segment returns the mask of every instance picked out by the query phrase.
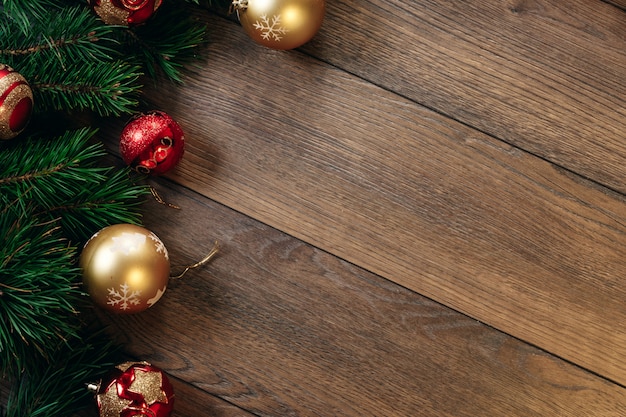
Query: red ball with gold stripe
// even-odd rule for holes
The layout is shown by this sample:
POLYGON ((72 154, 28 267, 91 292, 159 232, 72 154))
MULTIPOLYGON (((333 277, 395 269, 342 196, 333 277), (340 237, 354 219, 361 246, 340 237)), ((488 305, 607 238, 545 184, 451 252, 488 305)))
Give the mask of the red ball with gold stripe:
POLYGON ((5 140, 12 139, 23 131, 31 117, 33 106, 33 96, 32 91, 26 79, 12 68, 4 64, 0 64, 0 139, 5 140))
POLYGON ((118 365, 109 377, 97 384, 89 384, 88 388, 96 394, 96 399, 100 417, 167 417, 171 415, 173 409, 174 395, 172 386, 165 373, 156 367, 146 362, 128 362, 118 365))
POLYGON ((162 0, 88 0, 94 10, 106 24, 113 25, 135 26, 145 22, 152 16, 161 5, 162 0))

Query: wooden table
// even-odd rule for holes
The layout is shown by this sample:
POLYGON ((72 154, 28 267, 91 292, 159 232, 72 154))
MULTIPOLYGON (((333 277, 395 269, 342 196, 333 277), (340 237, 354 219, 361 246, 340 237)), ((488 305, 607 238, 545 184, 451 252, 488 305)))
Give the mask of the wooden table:
POLYGON ((218 258, 172 284, 158 305, 139 315, 106 317, 129 353, 163 368, 172 376, 177 393, 176 416, 626 416, 626 1, 487 0, 459 1, 329 0, 323 27, 315 38, 299 50, 280 52, 255 45, 233 19, 207 9, 197 16, 208 25, 209 41, 187 73, 184 85, 151 88, 148 106, 169 112, 185 128, 187 145, 184 160, 174 172, 151 182, 163 198, 181 207, 178 211, 149 201, 144 223, 164 240, 174 264, 185 265, 202 258, 217 238, 223 247, 218 258))

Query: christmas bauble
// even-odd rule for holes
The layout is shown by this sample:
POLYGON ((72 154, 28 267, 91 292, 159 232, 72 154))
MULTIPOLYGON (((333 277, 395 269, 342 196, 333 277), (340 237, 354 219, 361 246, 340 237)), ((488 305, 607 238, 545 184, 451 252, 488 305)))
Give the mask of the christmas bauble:
POLYGON ((174 394, 172 386, 165 373, 159 369, 146 362, 127 362, 117 366, 108 378, 97 384, 88 386, 95 392, 100 417, 167 417, 171 415, 174 401, 174 394))
POLYGON ((134 26, 142 23, 149 19, 156 11, 160 6, 163 0, 89 0, 90 4, 98 15, 106 24, 113 25, 117 25, 134 26))
POLYGON ((120 139, 120 150, 123 160, 134 169, 141 173, 160 175, 172 169, 182 158, 184 151, 184 134, 178 123, 165 113, 160 111, 153 111, 135 117, 124 127, 120 139))
POLYGON ((160 239, 152 232, 142 227, 129 224, 118 224, 106 227, 93 235, 85 245, 80 255, 79 264, 82 270, 84 284, 93 301, 103 308, 116 313, 134 313, 142 311, 154 305, 165 292, 170 277, 170 263, 167 249, 160 239))
POLYGON ((284 50, 296 48, 309 41, 318 31, 321 26, 325 11, 325 0, 234 0, 231 7, 237 11, 239 20, 242 26, 247 33, 256 43, 275 49, 284 50))
POLYGON ((28 83, 24 77, 10 67, 0 63, 0 139, 5 140, 13 138, 23 131, 30 119, 33 107, 33 96, 32 91, 28 83))

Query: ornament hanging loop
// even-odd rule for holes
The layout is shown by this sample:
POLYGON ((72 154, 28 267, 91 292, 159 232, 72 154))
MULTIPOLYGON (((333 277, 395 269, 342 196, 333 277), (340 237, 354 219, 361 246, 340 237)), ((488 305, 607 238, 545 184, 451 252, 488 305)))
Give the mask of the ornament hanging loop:
POLYGON ((220 246, 218 241, 215 241, 214 245, 210 252, 200 261, 192 265, 186 267, 181 274, 174 276, 170 276, 170 279, 179 279, 183 277, 189 270, 197 268, 204 265, 210 261, 218 254, 220 246))

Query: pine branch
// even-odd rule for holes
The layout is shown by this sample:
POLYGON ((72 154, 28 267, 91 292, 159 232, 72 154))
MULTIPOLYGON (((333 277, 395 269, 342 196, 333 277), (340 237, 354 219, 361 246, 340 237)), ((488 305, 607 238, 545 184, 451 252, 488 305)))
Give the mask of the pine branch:
POLYGON ((113 36, 115 31, 113 27, 101 24, 93 15, 89 9, 83 6, 77 6, 68 8, 47 10, 43 16, 31 16, 28 20, 26 25, 14 15, 3 13, 0 34, 2 41, 0 56, 5 61, 14 57, 12 62, 4 62, 15 65, 19 62, 26 68, 22 74, 28 78, 37 73, 35 68, 28 68, 30 65, 48 61, 53 61, 62 67, 69 63, 88 62, 95 59, 103 62, 111 59, 116 52, 115 47, 116 41, 113 36))
POLYGON ((30 25, 29 21, 31 17, 40 18, 45 15, 52 2, 49 0, 2 0, 0 3, 0 11, 4 11, 8 16, 12 16, 15 24, 17 24, 21 31, 26 31, 30 25))
MULTIPOLYGON (((129 29, 126 33, 125 43, 132 47, 127 52, 137 55, 138 61, 142 63, 148 75, 154 78, 159 70, 169 79, 181 83, 181 71, 185 63, 194 57, 194 51, 197 46, 205 42, 205 27, 191 18, 191 9, 183 4, 164 3, 148 24, 129 29)), ((188 1, 197 4, 197 1, 189 0, 188 1)))
POLYGON ((75 336, 79 327, 74 306, 81 294, 75 284, 79 271, 71 265, 75 254, 75 249, 69 246, 67 241, 60 237, 58 225, 54 223, 38 223, 36 218, 29 215, 18 205, 6 200, 3 195, 1 203, 5 207, 0 218, 0 234, 4 237, 0 249, 0 257, 3 261, 0 267, 0 369, 4 374, 13 375, 25 368, 33 358, 49 356, 51 345, 75 336))
POLYGON ((204 38, 204 26, 191 20, 188 6, 199 4, 199 0, 184 0, 185 7, 176 7, 168 0, 150 21, 138 28, 105 25, 87 5, 86 0, 0 0, 0 63, 11 65, 29 81, 35 96, 35 114, 28 131, 15 140, 0 143, 0 374, 9 378, 15 388, 10 394, 5 417, 69 415, 87 394, 82 384, 92 381, 107 360, 110 345, 93 343, 85 331, 84 307, 90 302, 80 288, 80 272, 76 266, 77 246, 103 227, 115 223, 139 223, 138 203, 148 189, 133 183, 130 170, 102 167, 101 162, 105 155, 103 146, 95 141, 95 130, 81 129, 53 135, 50 120, 58 119, 57 110, 71 117, 77 111, 87 110, 98 115, 117 115, 134 112, 141 87, 142 71, 154 76, 160 71, 172 80, 180 81, 183 65, 204 38))
POLYGON ((61 71, 59 66, 49 62, 47 65, 41 67, 42 73, 31 78, 36 102, 41 110, 76 110, 80 111, 89 110, 96 112, 101 116, 117 116, 130 113, 135 109, 138 103, 136 97, 140 86, 136 83, 141 74, 138 67, 120 61, 103 65, 96 63, 84 63, 80 65, 74 65, 61 71))
POLYGON ((83 242, 96 231, 107 225, 117 223, 139 223, 137 211, 140 197, 148 192, 145 187, 135 185, 131 178, 129 169, 119 170, 98 166, 97 163, 106 153, 101 143, 88 144, 97 131, 89 129, 81 129, 76 131, 70 131, 58 138, 45 139, 40 137, 24 138, 17 146, 9 147, 0 152, 0 192, 8 200, 29 201, 33 209, 33 215, 45 220, 58 219, 65 236, 77 242, 83 242))
POLYGON ((141 74, 138 66, 121 61, 114 61, 113 56, 119 56, 119 44, 115 37, 114 27, 104 25, 95 18, 90 10, 84 6, 76 6, 50 12, 42 18, 31 18, 29 25, 25 30, 12 16, 5 14, 0 15, 0 61, 15 68, 29 81, 34 91, 37 112, 45 112, 51 110, 92 110, 101 115, 117 115, 131 113, 137 105, 136 95, 141 87, 137 80, 141 74))
POLYGON ((93 394, 87 390, 85 384, 97 381, 114 366, 121 361, 118 348, 112 344, 103 332, 87 330, 80 333, 80 337, 59 345, 48 362, 34 364, 28 370, 21 373, 16 384, 9 394, 7 402, 7 410, 3 417, 46 417, 67 416, 83 409, 93 401, 93 394))
POLYGON ((105 154, 101 144, 88 145, 95 131, 82 129, 55 139, 35 138, 25 139, 16 146, 7 148, 0 152, 0 220, 0 342, 0 370, 13 374, 26 366, 33 356, 45 358, 50 356, 50 347, 59 341, 75 337, 80 324, 76 315, 76 307, 84 297, 77 284, 80 279, 80 273, 75 266, 76 249, 70 245, 70 239, 77 243, 83 242, 96 231, 109 224, 124 222, 137 223, 138 197, 147 191, 143 188, 132 184, 128 170, 114 171, 94 164, 105 154))
POLYGON ((114 28, 103 24, 96 19, 90 9, 84 6, 74 6, 69 8, 53 10, 43 17, 31 17, 27 25, 5 12, 0 15, 0 61, 15 68, 28 80, 35 95, 36 111, 40 113, 52 110, 90 110, 102 115, 117 115, 131 113, 137 105, 137 94, 141 87, 137 80, 141 74, 138 66, 112 58, 120 56, 114 28))
POLYGON ((95 187, 84 188, 71 199, 67 199, 59 204, 51 207, 44 213, 51 217, 58 215, 61 219, 61 225, 66 236, 74 241, 83 242, 95 232, 111 224, 124 223, 139 224, 139 217, 136 211, 140 202, 139 198, 147 193, 147 188, 135 185, 130 177, 131 171, 125 168, 124 170, 108 170, 103 173, 107 176, 95 187))
POLYGON ((0 154, 0 186, 27 183, 56 174, 69 176, 68 180, 74 178, 85 181, 81 176, 80 163, 84 161, 101 157, 106 153, 97 146, 86 146, 88 141, 94 136, 95 130, 81 129, 80 130, 67 132, 56 140, 51 140, 35 136, 11 143, 4 148, 0 154))

